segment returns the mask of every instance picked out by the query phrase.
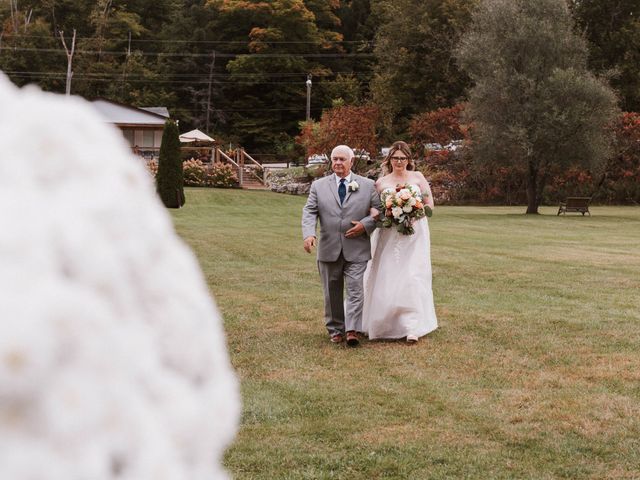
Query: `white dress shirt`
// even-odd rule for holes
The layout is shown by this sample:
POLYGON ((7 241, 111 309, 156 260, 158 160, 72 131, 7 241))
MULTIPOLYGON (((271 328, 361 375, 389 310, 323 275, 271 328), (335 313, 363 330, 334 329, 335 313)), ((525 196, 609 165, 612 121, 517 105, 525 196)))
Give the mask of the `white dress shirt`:
MULTIPOLYGON (((349 186, 348 185, 351 181, 352 172, 350 172, 345 178, 344 176, 345 182, 345 187, 349 186)), ((336 176, 336 183, 337 187, 339 187, 341 178, 337 174, 336 176)))

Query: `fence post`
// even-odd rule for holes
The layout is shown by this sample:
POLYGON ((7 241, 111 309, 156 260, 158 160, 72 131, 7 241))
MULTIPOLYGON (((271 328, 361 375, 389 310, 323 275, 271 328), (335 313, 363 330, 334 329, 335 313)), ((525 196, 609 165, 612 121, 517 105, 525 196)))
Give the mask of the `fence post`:
POLYGON ((244 157, 242 153, 242 149, 237 147, 236 152, 236 162, 238 165, 238 169, 239 171, 238 176, 240 187, 244 186, 243 185, 244 165, 244 157))

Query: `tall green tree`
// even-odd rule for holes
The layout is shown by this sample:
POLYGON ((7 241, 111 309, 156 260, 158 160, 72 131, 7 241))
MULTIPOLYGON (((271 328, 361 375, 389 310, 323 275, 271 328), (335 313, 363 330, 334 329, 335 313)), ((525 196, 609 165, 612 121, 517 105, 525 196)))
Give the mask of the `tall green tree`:
POLYGON ((171 120, 167 120, 164 127, 158 165, 158 171, 156 176, 157 190, 162 201, 167 208, 179 208, 184 205, 185 201, 183 182, 183 169, 181 157, 179 135, 177 124, 171 120))
POLYGON ((337 31, 343 36, 343 48, 350 56, 344 58, 334 66, 334 72, 338 73, 338 77, 332 82, 327 85, 325 104, 332 104, 337 100, 341 100, 344 104, 351 105, 361 104, 370 99, 370 81, 373 75, 375 60, 373 49, 375 34, 378 26, 375 18, 372 14, 370 0, 346 0, 341 2, 337 14, 340 19, 340 26, 337 31), (345 80, 351 83, 345 85, 345 80), (340 91, 340 95, 335 94, 340 91))
POLYGON ((471 28, 464 36, 458 51, 459 60, 474 82, 470 94, 468 111, 474 126, 472 132, 474 159, 480 163, 498 162, 519 167, 527 173, 527 214, 537 214, 543 190, 551 174, 552 167, 573 164, 598 164, 606 159, 610 151, 611 137, 605 128, 617 116, 616 97, 610 87, 587 70, 587 47, 584 39, 574 33, 572 20, 565 0, 482 0, 473 17, 471 28))
POLYGON ((12 21, 8 17, 2 22, 2 11, 0 11, 0 67, 17 85, 21 86, 31 83, 37 83, 44 89, 64 92, 65 86, 65 80, 66 58, 64 52, 56 53, 50 51, 60 47, 60 41, 51 35, 48 23, 40 17, 32 15, 28 24, 24 24, 26 18, 24 11, 20 11, 15 15, 20 23, 19 28, 15 29, 12 21), (61 73, 55 76, 56 71, 61 73), (44 75, 38 72, 47 72, 44 75))
POLYGON ((317 55, 336 53, 341 50, 339 43, 341 36, 334 30, 340 21, 333 12, 338 3, 325 0, 275 0, 268 2, 253 0, 212 0, 207 5, 217 12, 217 21, 221 26, 224 39, 243 39, 245 44, 235 44, 236 56, 226 62, 225 69, 229 76, 223 88, 224 96, 222 103, 228 110, 227 121, 237 133, 238 141, 248 148, 263 151, 273 150, 273 145, 283 132, 292 138, 297 132, 298 122, 305 118, 307 74, 324 75, 331 69, 315 59, 317 55))
POLYGON ((469 83, 468 77, 457 67, 453 53, 462 33, 469 23, 476 0, 380 0, 372 5, 373 13, 379 25, 375 39, 375 52, 377 63, 371 86, 374 102, 381 106, 391 135, 406 129, 411 115, 453 105, 463 98, 469 83))
POLYGON ((0 46, 11 46, 11 50, 0 50, 0 66, 18 85, 34 82, 47 90, 61 92, 65 91, 66 58, 59 36, 63 31, 69 48, 73 29, 77 32, 77 37, 73 66, 72 93, 90 98, 101 96, 139 106, 166 105, 176 99, 171 90, 162 83, 163 65, 155 55, 144 55, 138 47, 142 46, 146 51, 162 54, 163 45, 152 41, 158 38, 162 26, 170 25, 171 17, 181 4, 181 0, 98 0, 94 2, 79 2, 71 0, 26 0, 18 2, 20 8, 16 13, 0 4, 0 46), (142 37, 146 37, 144 44, 135 44, 142 37), (129 45, 129 34, 132 40, 129 45))
POLYGON ((622 110, 630 111, 640 111, 640 0, 572 0, 570 4, 573 10, 579 31, 585 35, 589 43, 589 66, 597 72, 615 70, 616 74, 611 80, 611 84, 619 93, 622 110))
POLYGON ((156 29, 164 20, 168 21, 172 13, 168 7, 177 5, 176 0, 157 0, 154 8, 145 0, 115 2, 108 0, 99 0, 94 2, 83 27, 87 32, 86 36, 80 38, 78 45, 79 54, 74 62, 78 80, 74 93, 89 97, 104 97, 138 106, 168 105, 173 95, 167 85, 160 82, 163 72, 162 66, 154 55, 142 55, 141 49, 162 54, 162 45, 152 43, 158 36, 156 29), (136 43, 142 36, 149 41, 142 44, 136 43))

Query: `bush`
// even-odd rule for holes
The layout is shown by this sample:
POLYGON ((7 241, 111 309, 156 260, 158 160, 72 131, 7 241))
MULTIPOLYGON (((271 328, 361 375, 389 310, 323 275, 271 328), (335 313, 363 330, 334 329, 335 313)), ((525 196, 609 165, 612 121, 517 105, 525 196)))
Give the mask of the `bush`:
POLYGON ((309 173, 306 167, 292 167, 288 168, 269 169, 267 175, 267 183, 276 182, 281 182, 286 181, 290 182, 299 181, 305 181, 307 182, 311 180, 309 173))
POLYGON ((434 201, 437 204, 450 204, 463 203, 465 198, 468 198, 469 188, 467 180, 469 176, 469 167, 464 160, 463 155, 456 152, 451 152, 447 150, 440 151, 429 151, 425 157, 417 166, 417 170, 423 173, 425 177, 430 183, 434 201))
POLYGON ((178 208, 184 205, 185 201, 183 182, 183 173, 181 157, 179 136, 177 124, 171 120, 167 120, 165 123, 160 151, 157 177, 156 175, 157 191, 162 201, 167 208, 178 208))
POLYGON ((313 178, 309 173, 306 167, 291 167, 293 168, 273 169, 269 170, 266 179, 267 186, 274 192, 300 195, 308 193, 313 178))
POLYGON ((202 161, 191 158, 191 159, 183 162, 183 171, 184 185, 189 186, 206 186, 207 171, 202 161))
POLYGON ((325 164, 314 164, 316 165, 311 165, 304 168, 305 173, 309 178, 314 179, 320 178, 326 175, 328 171, 330 172, 329 167, 325 164))
POLYGON ((555 168, 552 172, 552 179, 545 193, 545 200, 549 203, 554 204, 568 196, 593 196, 593 201, 598 203, 613 204, 640 204, 640 113, 627 112, 622 114, 612 127, 616 137, 616 151, 606 162, 603 166, 590 169, 585 167, 575 166, 564 169, 555 168))
POLYGON ((215 163, 209 168, 206 178, 206 184, 214 187, 225 188, 230 188, 238 185, 238 178, 234 167, 231 164, 215 163))
POLYGON ((520 169, 514 166, 504 166, 489 164, 478 164, 474 163, 470 149, 465 146, 454 151, 445 150, 428 152, 426 156, 418 166, 418 170, 422 172, 430 183, 436 204, 449 204, 453 205, 468 204, 486 204, 515 205, 526 204, 525 174, 520 169))
POLYGON ((145 165, 148 171, 154 178, 157 176, 158 168, 158 161, 154 159, 153 159, 146 161, 145 165))

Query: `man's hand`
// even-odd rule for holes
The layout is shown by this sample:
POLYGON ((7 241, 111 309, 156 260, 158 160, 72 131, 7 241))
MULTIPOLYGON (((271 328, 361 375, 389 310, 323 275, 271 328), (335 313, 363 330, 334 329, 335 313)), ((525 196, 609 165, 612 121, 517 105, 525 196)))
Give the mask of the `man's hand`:
POLYGON ((316 237, 314 236, 310 236, 304 239, 304 249, 307 253, 311 253, 312 249, 316 244, 316 237))
POLYGON ((352 221, 351 223, 355 226, 351 228, 345 234, 346 238, 353 238, 357 237, 361 235, 365 232, 365 228, 363 224, 361 222, 357 221, 352 221))

